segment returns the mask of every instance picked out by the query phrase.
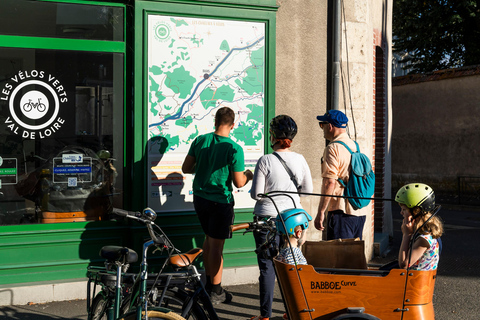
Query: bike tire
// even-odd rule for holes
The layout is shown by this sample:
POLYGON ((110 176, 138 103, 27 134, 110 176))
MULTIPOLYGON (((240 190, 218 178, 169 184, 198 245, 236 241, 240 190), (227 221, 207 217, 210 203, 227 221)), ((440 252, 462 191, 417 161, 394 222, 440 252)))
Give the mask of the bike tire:
POLYGON ((175 291, 168 291, 165 295, 164 299, 159 307, 164 307, 184 316, 185 320, 208 320, 209 318, 206 313, 202 306, 196 301, 194 302, 190 311, 188 314, 183 315, 183 312, 182 307, 190 298, 189 294, 184 291, 179 290, 175 291))
POLYGON ((101 292, 95 296, 95 297, 92 302, 91 308, 90 310, 91 316, 92 314, 91 320, 107 320, 107 311, 109 303, 109 298, 104 296, 101 292))
MULTIPOLYGON (((184 320, 186 319, 180 316, 180 315, 173 312, 170 312, 166 313, 158 311, 152 310, 148 311, 147 310, 148 319, 155 320, 161 320, 159 319, 168 320, 184 320)), ((132 313, 122 318, 119 319, 121 320, 137 320, 136 317, 136 313, 132 313)))
MULTIPOLYGON (((91 316, 91 320, 108 320, 108 316, 107 312, 110 305, 113 304, 112 298, 108 296, 104 293, 98 293, 93 300, 90 311, 91 316)), ((129 300, 124 299, 121 308, 120 313, 124 314, 128 311, 129 303, 128 305, 129 300)))

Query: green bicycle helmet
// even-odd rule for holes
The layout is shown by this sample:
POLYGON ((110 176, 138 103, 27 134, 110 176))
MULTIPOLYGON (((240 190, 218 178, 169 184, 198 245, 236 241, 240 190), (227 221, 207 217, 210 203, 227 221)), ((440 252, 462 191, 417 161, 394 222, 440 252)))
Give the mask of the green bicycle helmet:
POLYGON ((418 206, 424 212, 429 212, 434 210, 435 206, 435 195, 433 189, 427 185, 422 183, 411 183, 406 185, 399 189, 396 195, 395 200, 396 202, 404 205, 411 209, 418 206))

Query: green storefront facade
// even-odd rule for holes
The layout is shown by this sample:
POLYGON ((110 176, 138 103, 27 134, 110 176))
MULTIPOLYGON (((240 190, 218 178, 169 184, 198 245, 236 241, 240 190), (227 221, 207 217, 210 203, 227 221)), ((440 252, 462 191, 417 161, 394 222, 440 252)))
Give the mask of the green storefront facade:
MULTIPOLYGON (((244 144, 247 167, 254 167, 257 158, 268 151, 266 119, 274 115, 275 79, 275 20, 277 8, 274 0, 170 1, 2 0, 0 4, 0 256, 0 286, 85 279, 87 265, 103 263, 97 254, 102 246, 108 244, 124 245, 139 250, 145 236, 144 230, 137 224, 115 219, 108 213, 112 206, 138 211, 149 205, 158 213, 157 222, 182 251, 202 245, 203 235, 191 203, 191 176, 185 176, 178 169, 194 136, 213 129, 213 111, 220 106, 230 106, 236 111, 239 121, 233 136, 244 144)), ((225 244, 225 268, 256 265, 253 237, 239 233, 225 244)), ((249 198, 247 188, 237 191, 236 223, 251 221, 253 203, 249 198)))

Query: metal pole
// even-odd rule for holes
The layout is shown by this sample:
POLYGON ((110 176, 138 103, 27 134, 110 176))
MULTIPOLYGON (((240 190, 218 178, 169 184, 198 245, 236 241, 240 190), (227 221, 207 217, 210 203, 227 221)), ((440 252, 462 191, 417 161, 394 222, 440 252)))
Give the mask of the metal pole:
POLYGON ((338 110, 339 108, 339 93, 340 71, 340 62, 341 40, 341 9, 340 0, 334 0, 333 15, 333 34, 332 38, 333 44, 332 48, 333 52, 332 57, 332 90, 331 109, 338 110))

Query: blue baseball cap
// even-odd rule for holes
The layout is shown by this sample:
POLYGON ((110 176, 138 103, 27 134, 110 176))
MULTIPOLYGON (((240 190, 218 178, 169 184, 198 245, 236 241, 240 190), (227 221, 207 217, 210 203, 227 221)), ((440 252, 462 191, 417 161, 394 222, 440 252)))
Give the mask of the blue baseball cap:
POLYGON ((317 116, 317 120, 321 122, 327 122, 338 128, 346 128, 346 124, 348 123, 348 119, 347 117, 342 111, 338 110, 329 110, 322 116, 317 116))

